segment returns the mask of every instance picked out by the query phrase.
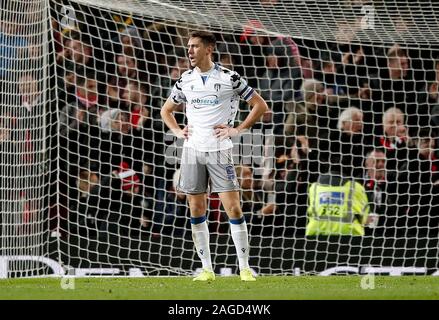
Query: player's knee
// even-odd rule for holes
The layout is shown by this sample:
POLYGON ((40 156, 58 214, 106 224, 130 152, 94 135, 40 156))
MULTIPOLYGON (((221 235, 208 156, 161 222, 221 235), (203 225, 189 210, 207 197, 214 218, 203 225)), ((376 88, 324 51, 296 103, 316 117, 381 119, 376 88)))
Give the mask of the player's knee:
POLYGON ((205 206, 197 205, 191 205, 190 207, 191 215, 195 217, 197 217, 205 214, 206 213, 206 209, 205 206))
POLYGON ((238 205, 231 205, 228 210, 228 214, 230 218, 235 219, 241 218, 242 216, 242 211, 240 206, 238 205))
POLYGON ((194 196, 190 195, 188 198, 189 205, 191 213, 191 215, 197 217, 205 214, 206 212, 206 200, 204 196, 194 196))
POLYGON ((190 203, 190 207, 191 215, 194 216, 200 216, 205 214, 206 212, 206 205, 197 201, 191 201, 190 203))

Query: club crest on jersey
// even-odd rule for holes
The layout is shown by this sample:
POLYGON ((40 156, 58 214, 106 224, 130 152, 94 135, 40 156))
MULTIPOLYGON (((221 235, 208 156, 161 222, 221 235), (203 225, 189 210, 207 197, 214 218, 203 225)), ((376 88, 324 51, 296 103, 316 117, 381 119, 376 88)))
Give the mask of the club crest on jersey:
POLYGON ((225 169, 228 181, 229 180, 235 180, 235 173, 233 165, 229 165, 225 167, 225 169))
POLYGON ((221 84, 219 83, 215 83, 214 85, 214 89, 217 91, 219 91, 221 88, 221 84))

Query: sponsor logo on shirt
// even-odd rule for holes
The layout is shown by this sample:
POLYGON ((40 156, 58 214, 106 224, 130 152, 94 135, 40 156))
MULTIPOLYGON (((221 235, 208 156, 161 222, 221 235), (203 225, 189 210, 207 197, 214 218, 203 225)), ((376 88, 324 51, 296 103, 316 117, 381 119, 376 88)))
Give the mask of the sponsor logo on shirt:
POLYGON ((203 106, 211 106, 219 104, 219 100, 217 95, 210 95, 203 97, 199 98, 195 98, 191 99, 190 103, 195 106, 193 107, 195 108, 199 108, 203 106))

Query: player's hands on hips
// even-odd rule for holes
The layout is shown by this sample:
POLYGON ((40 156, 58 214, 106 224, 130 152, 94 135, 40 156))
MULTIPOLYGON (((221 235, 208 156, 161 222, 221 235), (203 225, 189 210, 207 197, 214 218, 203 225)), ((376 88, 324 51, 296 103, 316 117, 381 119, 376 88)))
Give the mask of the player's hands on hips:
POLYGON ((188 139, 189 135, 189 130, 188 126, 186 126, 182 129, 179 129, 174 132, 174 134, 178 137, 176 138, 188 139))
POLYGON ((215 126, 214 129, 215 136, 221 140, 223 140, 229 137, 233 137, 239 135, 240 132, 239 129, 222 124, 215 126))

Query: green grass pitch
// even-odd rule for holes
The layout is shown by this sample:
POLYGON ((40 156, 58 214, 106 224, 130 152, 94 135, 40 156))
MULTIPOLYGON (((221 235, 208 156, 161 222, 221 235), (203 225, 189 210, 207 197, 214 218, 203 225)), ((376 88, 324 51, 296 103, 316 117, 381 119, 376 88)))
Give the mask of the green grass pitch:
MULTIPOLYGON (((134 278, 74 278, 74 289, 61 289, 61 278, 8 279, 0 280, 0 299, 56 299, 82 300, 119 299, 168 300, 296 300, 305 299, 310 300, 319 299, 439 299, 439 277, 427 276, 403 276, 399 277, 385 276, 375 276, 374 281, 374 289, 361 289, 362 276, 264 276, 258 277, 256 282, 241 282, 238 277, 217 277, 216 281, 209 283, 193 282, 191 277, 156 277, 134 278)), ((64 288, 69 284, 64 280, 64 288)))

